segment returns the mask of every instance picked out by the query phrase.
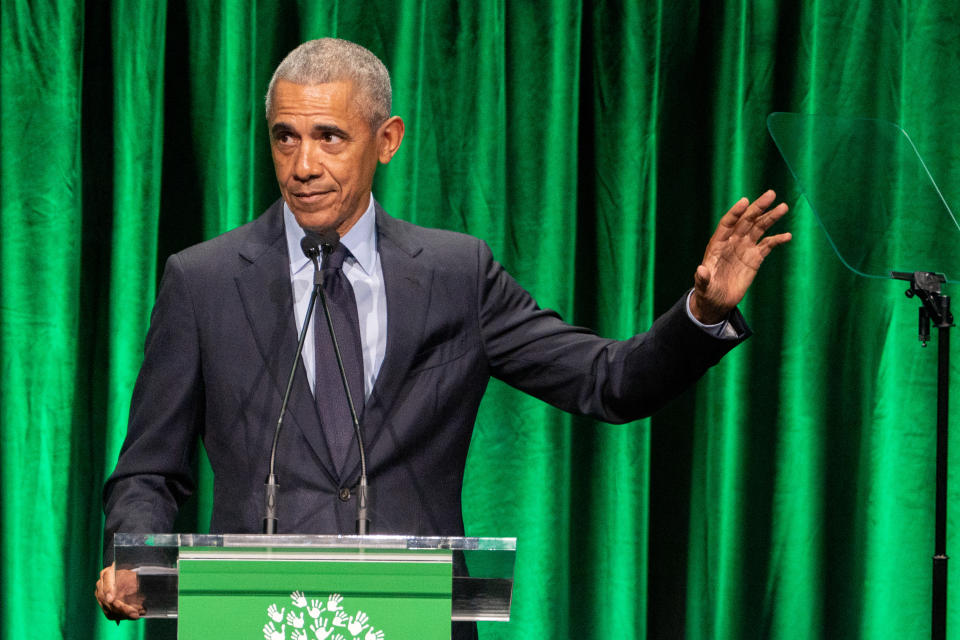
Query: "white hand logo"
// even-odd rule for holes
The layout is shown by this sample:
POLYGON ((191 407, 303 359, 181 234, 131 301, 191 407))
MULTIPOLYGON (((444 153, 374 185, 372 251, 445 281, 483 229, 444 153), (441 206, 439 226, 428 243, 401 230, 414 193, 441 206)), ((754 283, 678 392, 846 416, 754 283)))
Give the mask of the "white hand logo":
POLYGON ((264 640, 287 640, 286 626, 292 627, 288 640, 356 640, 385 640, 385 632, 374 628, 367 613, 358 610, 352 617, 343 607, 344 597, 338 593, 329 594, 325 601, 320 598, 308 599, 302 590, 295 590, 290 595, 292 607, 288 613, 285 608, 272 603, 267 609, 268 620, 263 629, 264 640), (311 623, 308 628, 310 633, 305 628, 307 623, 311 623))
POLYGON ((337 611, 341 609, 340 603, 344 598, 339 594, 331 594, 328 598, 327 610, 331 612, 337 611))
POLYGON ((270 618, 275 622, 280 623, 283 619, 283 614, 286 608, 281 608, 278 612, 276 604, 271 604, 267 612, 270 618))
POLYGON ((312 626, 311 624, 310 630, 314 632, 317 640, 325 640, 330 636, 333 631, 333 627, 327 627, 327 620, 316 620, 312 626), (323 626, 321 626, 321 622, 323 622, 323 626))
POLYGON ((316 599, 312 599, 310 604, 310 608, 307 610, 310 616, 315 619, 319 618, 320 614, 323 610, 323 606, 320 600, 316 599))
POLYGON ((300 612, 299 616, 295 615, 294 612, 289 612, 286 617, 287 623, 298 629, 302 629, 304 625, 304 616, 303 612, 300 612))
POLYGON ((272 621, 264 625, 263 631, 265 640, 285 640, 285 625, 281 625, 281 629, 277 631, 272 621))
POLYGON ((368 619, 367 615, 363 611, 358 611, 355 617, 350 618, 350 621, 348 625, 348 631, 354 636, 358 636, 363 629, 367 626, 366 623, 368 619))
POLYGON ((291 595, 291 599, 293 604, 299 608, 303 608, 307 606, 307 602, 306 599, 301 591, 294 591, 291 595))

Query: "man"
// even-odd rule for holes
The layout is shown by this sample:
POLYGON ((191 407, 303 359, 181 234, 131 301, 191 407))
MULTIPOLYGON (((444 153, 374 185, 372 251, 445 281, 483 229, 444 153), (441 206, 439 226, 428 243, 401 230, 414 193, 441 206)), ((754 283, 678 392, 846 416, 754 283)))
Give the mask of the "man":
MULTIPOLYGON (((788 209, 769 191, 751 204, 743 198, 723 217, 694 275, 695 287, 645 333, 618 343, 566 324, 536 303, 493 259, 484 242, 461 234, 421 228, 392 218, 370 196, 376 165, 391 161, 404 136, 404 121, 390 114, 390 81, 384 65, 362 46, 326 38, 301 45, 280 64, 268 88, 266 107, 273 159, 282 199, 251 223, 168 259, 146 342, 144 362, 133 395, 128 433, 116 469, 104 488, 106 563, 110 563, 113 532, 170 531, 178 505, 193 491, 190 462, 197 438, 202 437, 215 475, 211 532, 259 533, 268 453, 313 274, 299 244, 305 231, 337 231, 349 253, 341 267, 355 298, 356 349, 346 348, 363 365, 353 393, 360 401, 371 488, 372 533, 462 536, 461 485, 474 418, 490 375, 563 409, 618 423, 645 416, 690 384, 749 333, 736 308, 766 255, 791 235, 763 235, 788 209)), ((322 390, 331 363, 316 355, 326 344, 321 327, 309 332, 279 444, 280 532, 353 533, 359 460, 354 442, 345 441, 327 417, 332 400, 322 390)), ((102 571, 95 595, 109 618, 138 617, 139 607, 122 599, 111 564, 102 571)))

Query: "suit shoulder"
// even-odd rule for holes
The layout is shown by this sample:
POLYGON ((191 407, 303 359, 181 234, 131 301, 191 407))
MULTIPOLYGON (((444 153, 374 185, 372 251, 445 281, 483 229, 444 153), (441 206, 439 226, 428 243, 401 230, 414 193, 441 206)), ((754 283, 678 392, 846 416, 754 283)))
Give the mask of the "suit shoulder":
POLYGON ((250 229, 257 221, 255 220, 207 240, 190 246, 174 254, 182 261, 190 263, 202 261, 211 257, 223 255, 227 252, 236 253, 244 244, 249 234, 250 229))
POLYGON ((478 253, 490 253, 490 249, 483 240, 465 233, 422 226, 394 218, 390 218, 389 224, 381 227, 383 234, 409 253, 416 253, 421 251, 428 256, 433 256, 439 259, 449 258, 454 259, 462 259, 469 256, 474 262, 478 253))
POLYGON ((186 248, 172 255, 169 260, 175 260, 187 271, 198 269, 220 268, 226 265, 231 265, 236 262, 241 254, 247 255, 250 259, 255 259, 278 240, 283 238, 282 218, 272 207, 259 217, 236 228, 205 241, 186 248))

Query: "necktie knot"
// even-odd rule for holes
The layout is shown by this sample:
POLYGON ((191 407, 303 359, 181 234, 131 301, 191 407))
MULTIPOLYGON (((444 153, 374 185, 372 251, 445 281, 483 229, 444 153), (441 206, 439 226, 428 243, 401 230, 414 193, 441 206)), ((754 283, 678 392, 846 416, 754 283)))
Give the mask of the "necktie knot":
POLYGON ((337 270, 342 269, 343 263, 349 252, 343 244, 339 243, 332 253, 327 258, 325 266, 325 270, 337 270))

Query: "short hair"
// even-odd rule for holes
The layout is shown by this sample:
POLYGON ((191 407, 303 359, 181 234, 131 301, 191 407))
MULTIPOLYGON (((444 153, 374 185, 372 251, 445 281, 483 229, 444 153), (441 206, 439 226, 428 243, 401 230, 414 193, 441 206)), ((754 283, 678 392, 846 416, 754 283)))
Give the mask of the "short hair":
POLYGON ((283 80, 302 85, 310 85, 341 81, 352 81, 358 91, 361 111, 374 130, 390 116, 392 104, 392 91, 389 73, 384 64, 372 52, 355 43, 335 38, 323 38, 305 42, 289 53, 277 67, 270 81, 265 100, 265 113, 269 121, 273 111, 273 99, 276 81, 283 80))

